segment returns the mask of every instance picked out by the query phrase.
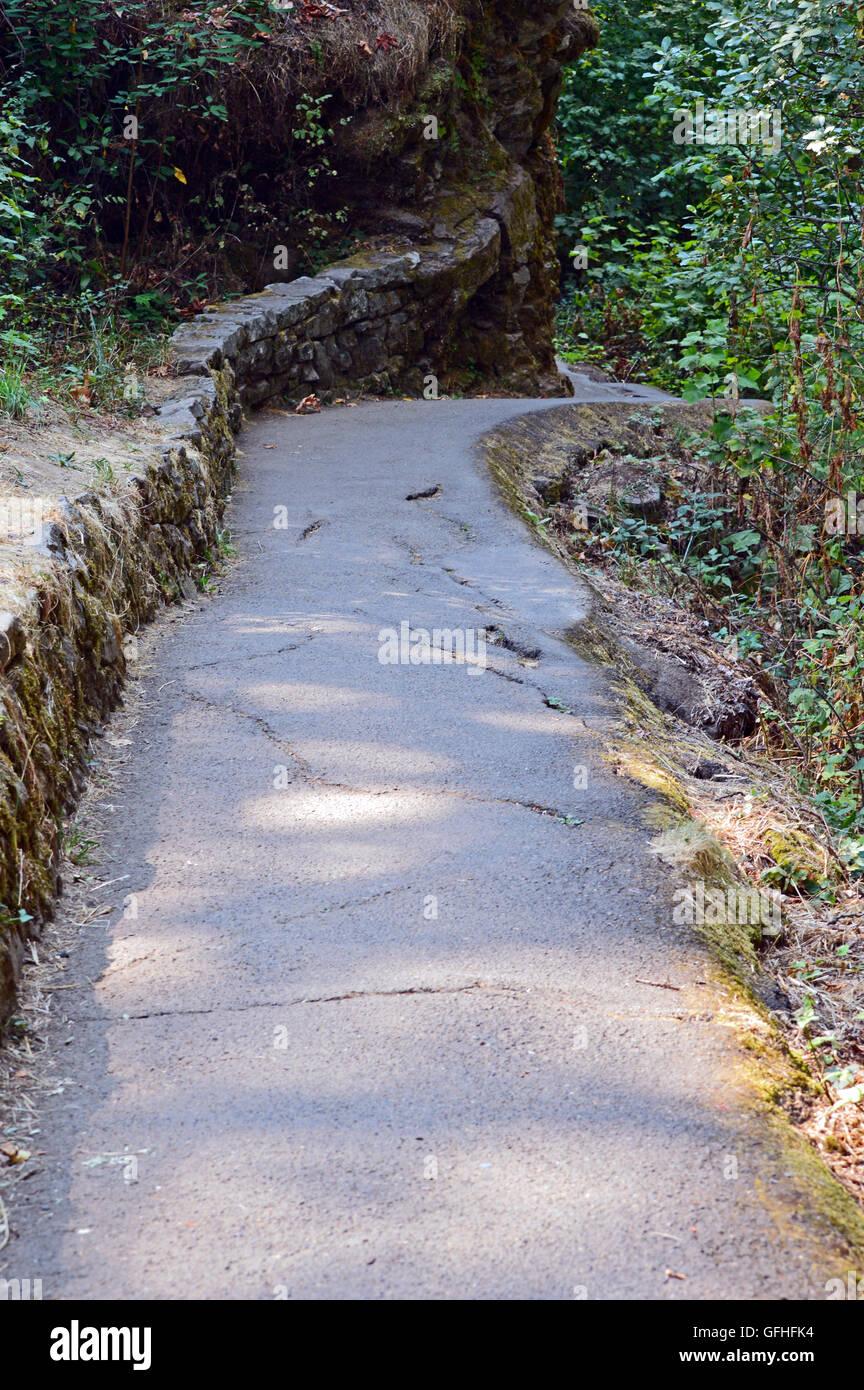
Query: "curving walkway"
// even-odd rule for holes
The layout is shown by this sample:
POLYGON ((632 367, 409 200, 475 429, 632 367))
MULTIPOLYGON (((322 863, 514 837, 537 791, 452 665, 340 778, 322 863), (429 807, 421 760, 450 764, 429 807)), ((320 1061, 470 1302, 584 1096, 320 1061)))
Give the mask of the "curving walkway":
MULTIPOLYGON (((88 927, 68 972, 82 986, 54 998, 69 1024, 53 1031, 65 1087, 41 1113, 41 1172, 18 1187, 10 1211, 14 1236, 0 1263, 6 1277, 42 1277, 45 1298, 822 1298, 829 1238, 801 1222, 784 1164, 737 1083, 735 1042, 701 945, 672 923, 672 883, 647 848, 646 793, 613 775, 600 758, 596 731, 612 713, 604 675, 579 660, 560 635, 587 606, 587 596, 498 501, 471 450, 480 433, 543 402, 471 401, 366 404, 300 419, 270 411, 243 432, 241 471, 230 520, 240 555, 220 594, 164 629, 140 685, 146 700, 112 802, 101 870, 114 911, 88 927), (458 664, 380 664, 380 632, 411 629, 498 629, 512 645, 489 647, 485 671, 458 664)), ((576 377, 581 400, 610 400, 622 391, 576 377)))

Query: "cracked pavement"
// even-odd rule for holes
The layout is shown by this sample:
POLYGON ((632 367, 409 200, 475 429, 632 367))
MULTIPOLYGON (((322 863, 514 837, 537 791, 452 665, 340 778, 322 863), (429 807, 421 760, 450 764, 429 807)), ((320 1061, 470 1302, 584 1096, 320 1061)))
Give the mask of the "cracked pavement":
MULTIPOLYGON (((483 432, 543 402, 477 401, 371 403, 303 418, 265 412, 246 428, 230 523, 240 552, 222 590, 160 635, 102 854, 113 912, 87 926, 68 968, 79 988, 55 997, 54 1047, 65 1083, 40 1114, 40 1167, 10 1200, 11 1241, 0 1262, 5 1277, 42 1278, 45 1298, 335 1298, 752 1299, 821 1297, 831 1233, 811 1223, 740 1077, 732 1011, 699 942, 672 921, 673 882, 649 849, 645 791, 614 775, 601 758, 598 734, 614 714, 605 674, 579 660, 562 636, 589 608, 589 596, 501 504, 471 448, 483 432), (496 628, 507 643, 488 648, 488 667, 379 664, 379 630, 496 628)), ((610 399, 610 388, 587 384, 581 399, 610 399)))

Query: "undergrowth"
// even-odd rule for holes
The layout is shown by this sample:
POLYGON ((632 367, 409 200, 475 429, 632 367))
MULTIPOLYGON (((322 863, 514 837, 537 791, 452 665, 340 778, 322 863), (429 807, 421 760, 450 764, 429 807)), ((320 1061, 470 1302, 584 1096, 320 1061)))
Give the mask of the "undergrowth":
POLYGON ((864 602, 861 595, 862 550, 858 535, 831 531, 825 520, 826 495, 847 513, 846 489, 862 484, 849 439, 859 428, 835 419, 824 381, 818 410, 807 417, 814 445, 805 468, 794 469, 785 487, 778 487, 777 473, 800 448, 800 413, 792 403, 764 415, 749 407, 717 408, 711 433, 677 441, 659 436, 657 457, 638 460, 638 468, 665 478, 663 506, 651 516, 628 508, 626 498, 613 498, 593 529, 576 513, 570 543, 574 555, 588 562, 614 562, 625 583, 669 595, 707 620, 716 643, 759 666, 764 693, 760 730, 767 749, 798 773, 800 781, 836 835, 840 855, 851 872, 864 873, 864 602), (699 484, 680 481, 682 460, 693 469, 699 484))
POLYGON ((0 7, 0 413, 19 419, 42 391, 110 409, 135 409, 126 370, 145 371, 159 358, 147 346, 210 301, 315 270, 364 239, 363 228, 349 223, 351 170, 338 151, 359 110, 407 100, 430 60, 455 53, 463 19, 447 0, 342 0, 338 7, 301 0, 289 7, 266 0, 125 0, 4 0, 0 7))
POLYGON ((718 406, 711 431, 690 447, 702 471, 696 486, 655 524, 623 512, 607 522, 606 539, 634 577, 648 574, 671 591, 688 593, 709 612, 715 630, 762 664, 776 694, 764 733, 776 757, 793 760, 816 802, 842 838, 849 863, 864 871, 864 196, 860 182, 864 61, 864 10, 836 0, 714 0, 698 8, 673 0, 636 13, 620 0, 596 0, 603 27, 600 48, 575 65, 563 101, 560 139, 571 201, 562 225, 580 267, 559 314, 561 345, 572 359, 601 362, 621 378, 646 378, 692 400, 711 398, 718 406), (729 112, 770 115, 772 139, 730 136, 729 112), (703 102, 707 121, 704 143, 686 140, 686 122, 703 102), (619 123, 612 112, 628 86, 633 100, 619 123), (604 120, 579 124, 580 103, 604 120), (744 407, 756 397, 769 403, 768 414, 744 407))

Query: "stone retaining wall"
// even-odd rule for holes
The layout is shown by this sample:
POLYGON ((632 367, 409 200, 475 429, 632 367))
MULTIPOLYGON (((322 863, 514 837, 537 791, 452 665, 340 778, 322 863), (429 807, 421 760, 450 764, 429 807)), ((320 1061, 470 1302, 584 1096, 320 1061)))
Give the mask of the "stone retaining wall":
MULTIPOLYGON (((458 330, 461 312, 499 271, 505 230, 494 216, 477 215, 445 238, 418 246, 406 240, 390 241, 387 249, 361 253, 330 266, 314 276, 271 285, 264 290, 200 315, 177 332, 172 341, 172 363, 178 374, 201 374, 229 364, 235 375, 238 399, 246 408, 278 395, 297 400, 313 393, 324 399, 335 390, 351 388, 377 394, 392 390, 421 395, 429 378, 445 371, 444 355, 458 330)), ((528 389, 544 389, 546 394, 568 395, 568 384, 558 377, 527 383, 528 389)), ((518 334, 501 344, 502 355, 518 353, 518 334)), ((521 273, 521 289, 524 294, 531 273, 521 273)))

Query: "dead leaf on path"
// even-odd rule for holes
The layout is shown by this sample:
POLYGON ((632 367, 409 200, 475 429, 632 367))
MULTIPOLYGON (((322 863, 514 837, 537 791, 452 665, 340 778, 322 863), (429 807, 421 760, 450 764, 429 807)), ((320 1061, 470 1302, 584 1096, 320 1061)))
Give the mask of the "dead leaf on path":
POLYGON ((7 1159, 9 1164, 19 1164, 27 1161, 31 1156, 31 1152, 22 1148, 16 1143, 10 1140, 0 1144, 0 1154, 3 1154, 7 1159))
POLYGON ((665 1272, 667 1279, 674 1279, 686 1281, 687 1276, 667 1269, 665 1272))
POLYGON ((314 394, 310 394, 301 401, 295 409, 295 414, 310 413, 320 413, 321 407, 318 397, 314 394))
POLYGON ((90 385, 90 379, 89 374, 85 374, 84 381, 79 385, 70 387, 70 395, 81 403, 88 406, 92 404, 93 394, 90 385))

